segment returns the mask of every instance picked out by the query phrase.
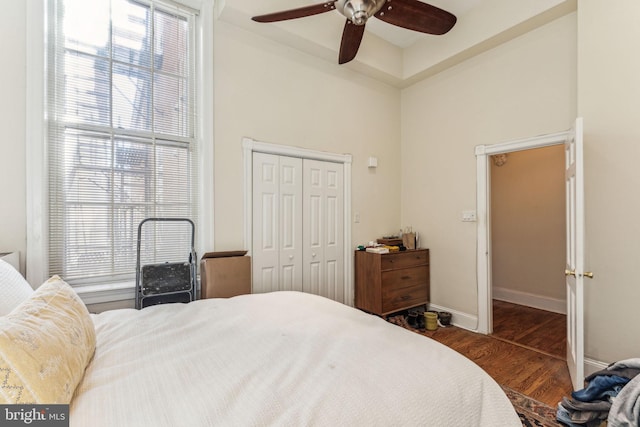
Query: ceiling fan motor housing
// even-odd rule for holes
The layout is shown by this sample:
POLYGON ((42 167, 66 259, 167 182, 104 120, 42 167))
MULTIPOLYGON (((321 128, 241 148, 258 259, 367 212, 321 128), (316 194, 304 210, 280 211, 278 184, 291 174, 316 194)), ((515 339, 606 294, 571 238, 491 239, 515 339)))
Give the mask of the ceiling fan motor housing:
POLYGON ((356 25, 364 25, 368 18, 372 16, 381 9, 386 0, 337 0, 335 4, 336 9, 348 19, 356 25))

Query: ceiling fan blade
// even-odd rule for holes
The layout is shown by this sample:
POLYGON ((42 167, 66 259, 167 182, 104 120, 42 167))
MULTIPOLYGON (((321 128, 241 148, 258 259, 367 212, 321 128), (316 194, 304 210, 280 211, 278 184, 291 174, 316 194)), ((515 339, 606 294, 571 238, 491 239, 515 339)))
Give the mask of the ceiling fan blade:
POLYGON ((294 19, 319 14, 336 9, 334 4, 336 0, 335 0, 317 4, 268 14, 252 17, 251 19, 257 22, 264 23, 280 21, 294 19))
POLYGON ((387 0, 379 11, 374 16, 379 19, 390 24, 420 32, 436 35, 441 35, 446 33, 455 25, 457 18, 452 14, 444 10, 417 0, 387 0))
POLYGON ((355 25, 349 20, 347 20, 343 31, 339 55, 339 64, 343 64, 348 62, 355 58, 364 34, 365 25, 355 25))

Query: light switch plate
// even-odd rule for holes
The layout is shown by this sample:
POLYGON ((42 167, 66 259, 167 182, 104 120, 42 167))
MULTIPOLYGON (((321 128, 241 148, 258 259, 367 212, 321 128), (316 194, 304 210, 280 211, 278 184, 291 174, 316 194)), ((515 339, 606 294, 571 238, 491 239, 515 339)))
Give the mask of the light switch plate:
POLYGON ((473 222, 477 221, 476 211, 463 211, 462 214, 462 221, 465 222, 473 222))

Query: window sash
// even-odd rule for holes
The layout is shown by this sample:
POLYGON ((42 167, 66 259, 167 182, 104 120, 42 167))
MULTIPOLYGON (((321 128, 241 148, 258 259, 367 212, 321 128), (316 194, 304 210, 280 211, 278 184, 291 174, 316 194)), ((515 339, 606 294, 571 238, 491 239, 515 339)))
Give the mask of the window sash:
MULTIPOLYGON (((153 217, 189 218, 198 225, 198 144, 196 107, 195 18, 194 12, 159 1, 108 0, 100 2, 76 1, 76 8, 108 6, 107 38, 95 43, 93 31, 85 33, 88 37, 70 37, 77 29, 65 30, 64 21, 73 15, 73 7, 63 8, 71 0, 51 0, 49 19, 52 24, 48 41, 48 94, 47 98, 49 189, 49 274, 59 274, 72 284, 83 284, 129 280, 135 277, 137 228, 142 219, 153 217), (118 13, 123 6, 127 11, 118 13)), ((144 263, 187 260, 191 249, 191 231, 172 224, 154 224, 153 231, 142 234, 141 256, 144 263)), ((94 27, 100 28, 101 16, 95 16, 94 27)))

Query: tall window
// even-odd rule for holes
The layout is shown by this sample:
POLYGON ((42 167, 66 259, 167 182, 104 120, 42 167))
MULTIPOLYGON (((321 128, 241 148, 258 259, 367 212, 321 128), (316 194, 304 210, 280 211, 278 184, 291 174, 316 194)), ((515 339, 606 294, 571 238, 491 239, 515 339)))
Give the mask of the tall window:
MULTIPOLYGON (((197 224, 198 164, 195 61, 195 12, 156 0, 49 0, 47 75, 47 129, 49 177, 49 274, 59 274, 74 284, 112 281, 133 278, 135 271, 139 222, 148 217, 189 218, 197 224)), ((147 262, 185 259, 192 235, 187 230, 169 223, 160 223, 142 238, 147 262)))

